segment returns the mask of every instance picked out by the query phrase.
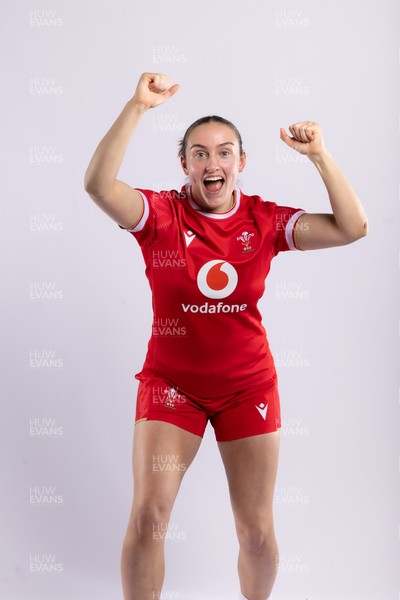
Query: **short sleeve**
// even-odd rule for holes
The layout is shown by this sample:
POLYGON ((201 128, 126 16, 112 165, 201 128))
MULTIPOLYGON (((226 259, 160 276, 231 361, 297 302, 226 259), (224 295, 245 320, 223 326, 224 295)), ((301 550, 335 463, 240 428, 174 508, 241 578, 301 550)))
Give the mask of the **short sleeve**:
POLYGON ((120 224, 119 227, 132 234, 141 246, 149 246, 162 237, 172 224, 175 218, 174 204, 180 194, 176 190, 156 192, 152 190, 134 188, 141 194, 143 201, 143 212, 138 222, 131 229, 123 228, 120 224))
POLYGON ((295 246, 294 235, 294 231, 299 217, 307 212, 301 208, 297 208, 275 205, 273 215, 274 239, 275 237, 274 246, 274 251, 275 255, 282 251, 295 250, 299 250, 299 248, 295 246))

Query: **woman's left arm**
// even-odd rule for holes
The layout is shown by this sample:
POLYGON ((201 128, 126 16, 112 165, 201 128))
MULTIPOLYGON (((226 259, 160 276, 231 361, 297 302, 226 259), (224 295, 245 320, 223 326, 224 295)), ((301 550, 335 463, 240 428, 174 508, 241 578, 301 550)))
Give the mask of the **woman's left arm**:
POLYGON ((348 180, 324 145, 321 129, 317 123, 309 121, 296 123, 288 128, 293 137, 289 137, 284 129, 280 128, 280 138, 289 146, 309 158, 317 168, 327 189, 333 213, 305 213, 297 220, 294 232, 295 244, 301 250, 307 250, 325 248, 349 244, 367 235, 368 229, 367 217, 361 202, 348 180))

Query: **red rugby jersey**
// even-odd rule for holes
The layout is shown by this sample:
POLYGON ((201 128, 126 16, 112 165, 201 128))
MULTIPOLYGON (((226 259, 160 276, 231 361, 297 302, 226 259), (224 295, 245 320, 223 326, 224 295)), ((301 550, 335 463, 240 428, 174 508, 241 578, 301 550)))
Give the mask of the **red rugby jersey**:
POLYGON ((140 380, 149 376, 162 378, 175 387, 201 397, 210 398, 272 383, 276 378, 275 366, 257 304, 263 293, 272 258, 281 251, 296 250, 293 234, 297 219, 306 211, 262 200, 258 195, 247 196, 238 188, 234 190, 236 202, 232 209, 224 213, 211 213, 200 210, 191 197, 189 182, 179 191, 155 191, 137 188, 143 197, 144 209, 140 220, 133 229, 126 229, 140 244, 146 266, 146 274, 152 291, 153 317, 152 333, 143 367, 135 376, 140 380))

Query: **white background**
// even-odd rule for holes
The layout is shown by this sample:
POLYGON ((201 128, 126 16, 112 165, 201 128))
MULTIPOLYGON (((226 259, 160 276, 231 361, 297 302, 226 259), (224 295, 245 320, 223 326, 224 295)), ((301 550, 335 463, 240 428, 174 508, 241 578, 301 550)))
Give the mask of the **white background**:
MULTIPOLYGON (((320 122, 326 145, 356 189, 368 213, 369 236, 349 246, 318 251, 281 253, 273 263, 261 309, 278 370, 283 420, 281 454, 275 501, 276 530, 282 562, 272 597, 281 600, 397 600, 399 596, 399 205, 399 4, 393 0, 323 3, 312 0, 298 3, 226 0, 194 2, 64 1, 42 4, 3 2, 1 9, 1 195, 2 199, 1 242, 3 273, 1 468, 1 599, 122 600, 119 565, 121 547, 132 499, 131 451, 137 383, 133 375, 141 369, 151 328, 151 301, 139 245, 92 202, 83 189, 83 175, 96 146, 132 95, 142 71, 167 73, 182 88, 167 104, 145 114, 129 146, 118 177, 133 186, 155 189, 180 188, 184 178, 176 155, 178 142, 188 124, 205 114, 219 114, 233 121, 241 132, 249 160, 239 182, 244 192, 311 212, 331 212, 328 197, 316 168, 280 142, 278 129, 304 119, 320 122), (60 502, 33 504, 31 488, 48 486, 60 502), (60 573, 31 572, 35 556, 59 567, 60 573), (34 420, 51 422, 60 435, 46 436, 34 420), (297 299, 282 299, 281 289, 297 291, 297 299), (43 286, 52 288, 59 299, 46 300, 43 286), (45 367, 50 352, 57 366, 45 367)), ((184 479, 171 519, 181 539, 166 540, 166 576, 162 598, 234 600, 240 588, 236 571, 237 545, 225 476, 210 424, 198 455, 184 479)))

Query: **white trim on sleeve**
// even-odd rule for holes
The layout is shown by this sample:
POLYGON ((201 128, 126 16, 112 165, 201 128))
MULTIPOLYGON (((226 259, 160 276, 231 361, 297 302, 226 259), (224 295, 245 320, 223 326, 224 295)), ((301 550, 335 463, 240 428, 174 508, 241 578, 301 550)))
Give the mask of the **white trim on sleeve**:
POLYGON ((142 230, 147 221, 149 214, 149 206, 148 201, 145 194, 140 191, 141 190, 135 190, 140 193, 143 199, 144 206, 143 209, 143 213, 140 219, 133 229, 126 229, 126 231, 133 232, 138 232, 142 230))
POLYGON ((294 239, 293 235, 295 223, 299 217, 307 211, 302 210, 298 210, 300 211, 295 212, 292 216, 287 223, 285 230, 285 235, 286 241, 291 251, 292 250, 298 250, 294 243, 294 239))

